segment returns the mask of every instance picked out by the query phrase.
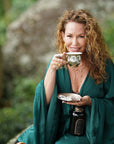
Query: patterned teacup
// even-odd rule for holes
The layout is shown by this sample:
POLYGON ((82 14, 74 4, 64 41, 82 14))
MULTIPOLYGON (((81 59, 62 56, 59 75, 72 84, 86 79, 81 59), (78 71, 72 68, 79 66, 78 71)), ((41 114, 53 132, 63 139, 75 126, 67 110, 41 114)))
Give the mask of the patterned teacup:
POLYGON ((81 60, 81 56, 82 52, 68 52, 66 53, 66 57, 68 64, 72 67, 76 67, 80 64, 81 60))

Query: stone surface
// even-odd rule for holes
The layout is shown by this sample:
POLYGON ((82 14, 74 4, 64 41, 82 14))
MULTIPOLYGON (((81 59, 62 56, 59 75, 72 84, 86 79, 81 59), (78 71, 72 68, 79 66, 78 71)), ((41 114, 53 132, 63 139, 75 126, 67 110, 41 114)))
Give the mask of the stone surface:
POLYGON ((33 125, 31 125, 25 129, 13 138, 10 140, 8 140, 10 141, 6 143, 8 144, 14 144, 21 133, 22 133, 26 130, 31 126, 33 125))

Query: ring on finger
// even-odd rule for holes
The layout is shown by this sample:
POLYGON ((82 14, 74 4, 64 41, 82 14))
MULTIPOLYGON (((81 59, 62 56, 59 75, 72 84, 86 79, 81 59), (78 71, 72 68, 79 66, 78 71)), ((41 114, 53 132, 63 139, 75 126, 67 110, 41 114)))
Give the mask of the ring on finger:
POLYGON ((60 64, 57 64, 58 67, 60 67, 60 64))

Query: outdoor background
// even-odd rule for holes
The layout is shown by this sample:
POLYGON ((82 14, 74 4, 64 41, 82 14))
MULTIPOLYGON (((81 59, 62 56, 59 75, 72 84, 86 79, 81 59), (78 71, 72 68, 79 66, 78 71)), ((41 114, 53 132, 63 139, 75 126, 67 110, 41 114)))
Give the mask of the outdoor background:
POLYGON ((0 0, 0 144, 7 144, 7 142, 33 123, 33 107, 34 95, 36 86, 43 77, 45 73, 46 66, 53 54, 56 53, 55 38, 56 25, 59 17, 60 17, 65 9, 86 9, 90 11, 97 19, 102 29, 103 34, 106 42, 112 52, 112 55, 114 55, 114 6, 114 0, 38 0, 0 0))

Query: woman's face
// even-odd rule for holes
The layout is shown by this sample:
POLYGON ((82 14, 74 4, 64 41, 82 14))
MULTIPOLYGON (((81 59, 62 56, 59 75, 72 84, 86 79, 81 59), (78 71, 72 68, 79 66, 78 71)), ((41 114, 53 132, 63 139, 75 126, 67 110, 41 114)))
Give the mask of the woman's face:
POLYGON ((85 37, 84 24, 82 24, 74 22, 68 22, 65 27, 65 33, 62 33, 63 39, 65 43, 65 45, 67 49, 68 52, 81 52, 83 53, 85 51, 86 47, 86 41, 85 37))

